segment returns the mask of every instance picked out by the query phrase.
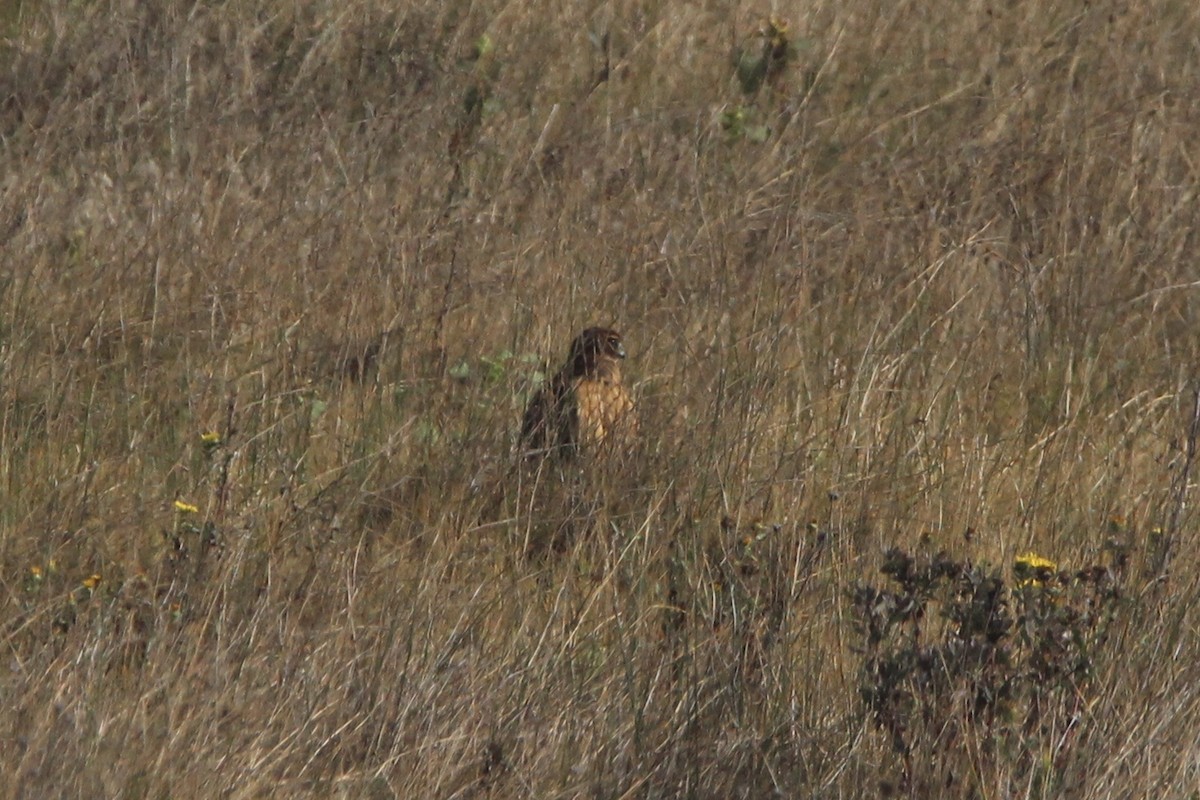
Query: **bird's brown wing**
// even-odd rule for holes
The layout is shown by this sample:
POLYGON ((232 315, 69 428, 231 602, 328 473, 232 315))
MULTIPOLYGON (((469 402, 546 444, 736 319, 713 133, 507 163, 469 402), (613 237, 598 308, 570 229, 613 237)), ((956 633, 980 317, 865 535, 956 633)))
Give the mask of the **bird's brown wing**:
POLYGON ((570 383, 560 377, 556 378, 536 393, 526 409, 522 423, 521 440, 524 447, 530 455, 544 455, 556 448, 569 448, 576 443, 576 416, 570 383))

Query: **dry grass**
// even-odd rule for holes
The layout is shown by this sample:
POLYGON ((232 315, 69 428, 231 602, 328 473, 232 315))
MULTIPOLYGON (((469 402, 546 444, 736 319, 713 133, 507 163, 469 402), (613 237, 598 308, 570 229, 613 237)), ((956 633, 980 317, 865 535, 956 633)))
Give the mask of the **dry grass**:
POLYGON ((969 746, 945 756, 943 797, 1185 797, 1200 784, 1196 540, 1187 448, 1198 349, 1195 256, 1200 11, 1191 2, 955 3, 510 2, 306 0, 288 3, 26 2, 20 16, 2 16, 0 259, 0 564, 4 593, 0 781, 9 797, 660 797, 867 797, 898 781, 898 764, 861 707, 849 590, 875 576, 884 546, 939 549, 999 565, 1029 547, 1072 566, 1097 560, 1111 517, 1133 535, 1137 563, 1151 568, 1159 555, 1145 532, 1163 527, 1174 545, 1168 582, 1139 573, 1069 742, 1025 741, 1040 758, 985 758, 969 746), (592 322, 623 331, 642 409, 645 450, 626 470, 532 475, 510 462, 515 425, 541 359, 561 360, 571 334, 592 322), (774 11, 789 19, 792 59, 746 96, 730 58, 774 11), (527 559, 526 545, 562 523, 579 533, 568 553, 527 559))

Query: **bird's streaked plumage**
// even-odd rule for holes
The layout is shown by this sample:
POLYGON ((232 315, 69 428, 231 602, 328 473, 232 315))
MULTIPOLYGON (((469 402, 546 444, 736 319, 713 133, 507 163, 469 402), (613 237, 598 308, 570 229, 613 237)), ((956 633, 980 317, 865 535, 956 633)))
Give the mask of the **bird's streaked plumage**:
POLYGON ((593 327, 585 330, 573 340, 566 363, 532 398, 524 415, 521 438, 524 449, 530 455, 564 454, 594 454, 628 447, 636 436, 637 425, 633 401, 622 381, 621 362, 626 355, 620 335, 612 329, 593 327))

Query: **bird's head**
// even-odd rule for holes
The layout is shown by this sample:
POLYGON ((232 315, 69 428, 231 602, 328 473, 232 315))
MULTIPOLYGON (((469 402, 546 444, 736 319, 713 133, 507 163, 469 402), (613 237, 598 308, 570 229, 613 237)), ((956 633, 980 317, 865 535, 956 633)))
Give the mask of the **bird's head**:
POLYGON ((599 372, 612 372, 619 371, 619 361, 625 358, 626 354, 620 334, 611 329, 599 327, 591 327, 580 333, 572 342, 569 358, 574 375, 590 375, 599 372))

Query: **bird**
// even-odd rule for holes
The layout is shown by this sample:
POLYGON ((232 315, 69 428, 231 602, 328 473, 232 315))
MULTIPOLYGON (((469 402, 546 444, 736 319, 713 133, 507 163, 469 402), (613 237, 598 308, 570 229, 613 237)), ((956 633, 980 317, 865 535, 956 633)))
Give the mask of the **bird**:
POLYGON ((524 414, 520 438, 526 454, 532 457, 555 455, 569 457, 581 454, 598 455, 628 448, 637 435, 637 422, 633 400, 622 381, 621 362, 627 357, 621 335, 611 328, 589 327, 573 338, 565 364, 531 399, 524 414))

